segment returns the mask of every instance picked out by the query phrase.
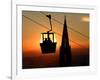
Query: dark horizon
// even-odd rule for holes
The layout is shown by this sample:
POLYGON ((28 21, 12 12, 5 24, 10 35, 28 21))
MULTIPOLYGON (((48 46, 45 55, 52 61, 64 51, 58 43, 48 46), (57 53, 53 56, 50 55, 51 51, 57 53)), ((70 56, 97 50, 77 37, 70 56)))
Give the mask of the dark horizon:
MULTIPOLYGON (((23 67, 21 68, 26 69, 31 69, 32 67, 32 69, 36 68, 40 68, 55 67, 60 67, 59 62, 59 51, 59 50, 55 52, 57 53, 51 54, 45 54, 45 55, 41 53, 41 55, 34 55, 34 53, 39 53, 36 51, 37 52, 34 51, 24 52, 22 56, 24 56, 22 58, 23 60, 22 61, 23 67)), ((72 49, 72 66, 69 67, 80 66, 89 66, 89 48, 82 48, 84 49, 80 48, 81 49, 77 48, 76 49, 72 49)))

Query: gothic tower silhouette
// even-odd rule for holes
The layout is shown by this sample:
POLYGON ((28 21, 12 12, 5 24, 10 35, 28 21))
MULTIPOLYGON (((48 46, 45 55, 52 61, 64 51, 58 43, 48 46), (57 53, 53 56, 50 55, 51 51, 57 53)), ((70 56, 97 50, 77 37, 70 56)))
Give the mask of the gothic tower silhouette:
POLYGON ((67 26, 66 21, 66 17, 65 15, 64 22, 64 26, 63 24, 64 27, 63 28, 62 41, 60 48, 60 56, 59 63, 61 67, 67 66, 71 66, 72 64, 72 59, 71 48, 69 44, 69 40, 67 26))

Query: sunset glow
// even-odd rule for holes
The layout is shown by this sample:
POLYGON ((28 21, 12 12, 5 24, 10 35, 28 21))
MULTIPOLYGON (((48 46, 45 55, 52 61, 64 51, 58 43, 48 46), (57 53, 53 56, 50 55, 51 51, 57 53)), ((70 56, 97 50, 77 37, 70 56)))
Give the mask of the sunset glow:
POLYGON ((87 22, 89 22, 89 17, 82 17, 82 21, 87 22))
MULTIPOLYGON (((56 49, 55 56, 52 55, 48 56, 49 55, 43 56, 43 55, 41 51, 40 43, 43 43, 42 33, 46 33, 50 28, 50 24, 48 18, 39 12, 29 11, 23 11, 22 14, 23 15, 22 18, 22 47, 23 59, 25 58, 32 57, 34 63, 34 65, 35 64, 40 65, 41 62, 41 64, 50 65, 50 63, 52 63, 58 65, 59 56, 60 48, 62 40, 63 25, 64 21, 64 17, 66 14, 66 17, 68 28, 69 43, 71 48, 72 54, 74 56, 79 55, 89 55, 88 51, 89 51, 89 21, 89 14, 75 13, 62 13, 44 12, 44 14, 51 14, 52 24, 53 27, 51 32, 54 32, 54 38, 54 42, 57 42, 56 47, 56 49), (45 61, 46 59, 47 63, 40 60, 37 60, 40 58, 41 60, 41 56, 43 57, 42 60, 45 61), (52 19, 55 18, 55 20, 52 19), (58 21, 58 22, 56 21, 57 19, 58 21), (37 62, 34 62, 35 61, 37 62)), ((26 60, 30 60, 31 59, 25 59, 26 62, 26 63, 23 62, 23 64, 28 64, 33 64, 33 63, 30 63, 31 61, 26 61, 26 60)), ((51 35, 50 34, 50 38, 53 43, 53 36, 51 35)), ((44 38, 47 38, 47 34, 44 34, 44 38)))

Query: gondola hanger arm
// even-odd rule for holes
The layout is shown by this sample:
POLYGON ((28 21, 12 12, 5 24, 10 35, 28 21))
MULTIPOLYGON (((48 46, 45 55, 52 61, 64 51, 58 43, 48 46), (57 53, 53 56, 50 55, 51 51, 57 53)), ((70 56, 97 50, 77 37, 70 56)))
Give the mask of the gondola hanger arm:
POLYGON ((53 31, 52 30, 52 26, 51 19, 51 15, 47 15, 45 16, 49 18, 50 24, 51 29, 48 31, 47 32, 53 31))

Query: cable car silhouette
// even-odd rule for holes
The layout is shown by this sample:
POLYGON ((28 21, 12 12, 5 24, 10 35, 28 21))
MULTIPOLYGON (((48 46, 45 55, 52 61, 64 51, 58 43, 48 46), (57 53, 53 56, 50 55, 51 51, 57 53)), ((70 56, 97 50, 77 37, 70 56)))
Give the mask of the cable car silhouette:
POLYGON ((56 49, 56 44, 58 43, 54 41, 55 39, 55 33, 50 31, 52 31, 51 17, 51 15, 46 15, 47 18, 48 16, 50 23, 51 29, 49 31, 42 33, 41 34, 42 39, 42 43, 40 43, 40 45, 42 53, 46 54, 47 53, 55 53, 56 49))

